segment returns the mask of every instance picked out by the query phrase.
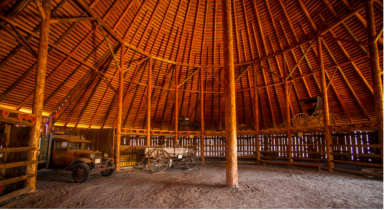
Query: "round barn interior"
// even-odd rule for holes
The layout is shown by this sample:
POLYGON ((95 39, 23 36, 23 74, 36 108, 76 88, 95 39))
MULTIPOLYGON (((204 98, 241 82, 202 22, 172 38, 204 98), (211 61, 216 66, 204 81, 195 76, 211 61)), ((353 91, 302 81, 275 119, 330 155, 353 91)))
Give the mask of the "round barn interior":
POLYGON ((0 130, 1 149, 0 205, 11 208, 285 208, 383 208, 383 2, 379 0, 189 0, 1 0, 0 5, 0 130), (87 198, 96 191, 105 191, 102 197, 87 198), (148 203, 145 197, 165 200, 148 203), (101 200, 112 195, 114 199, 102 204, 101 200), (209 202, 201 197, 210 194, 218 197, 211 197, 209 202), (277 182, 282 183, 282 189, 277 189, 277 182), (349 196, 343 194, 349 189, 349 196), (312 201, 304 202, 310 196, 312 201))

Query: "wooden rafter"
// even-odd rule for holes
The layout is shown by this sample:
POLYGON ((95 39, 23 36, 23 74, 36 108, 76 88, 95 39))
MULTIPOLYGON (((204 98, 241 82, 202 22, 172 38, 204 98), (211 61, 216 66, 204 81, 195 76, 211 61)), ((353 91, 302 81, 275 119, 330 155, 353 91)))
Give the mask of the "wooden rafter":
POLYGON ((84 21, 91 21, 96 19, 93 17, 85 17, 81 16, 81 17, 64 18, 58 19, 52 19, 50 20, 50 24, 59 24, 68 23, 84 21))
MULTIPOLYGON (((349 82, 345 75, 340 67, 336 67, 338 68, 341 75, 342 75, 343 79, 349 88, 357 102, 361 108, 368 120, 370 121, 371 119, 365 108, 362 104, 360 100, 356 94, 353 88, 349 82)), ((326 43, 322 38, 322 43, 330 56, 335 64, 338 65, 338 63, 334 57, 332 53, 328 47, 326 43)))
POLYGON ((7 31, 10 35, 16 39, 19 43, 20 44, 21 44, 36 60, 38 56, 36 51, 33 49, 32 48, 26 39, 23 37, 15 26, 11 24, 12 29, 13 29, 16 34, 16 36, 8 27, 4 26, 4 24, 0 22, 0 26, 7 31))
MULTIPOLYGON (((145 20, 147 16, 149 10, 145 10, 147 11, 145 12, 141 21, 138 26, 138 29, 142 27, 141 26, 145 23, 145 20)), ((136 30, 130 42, 131 45, 132 43, 135 39, 138 33, 136 33, 140 30, 136 30)), ((153 29, 152 27, 151 32, 153 29)))
MULTIPOLYGON (((258 57, 261 57, 261 55, 259 47, 257 40, 256 29, 255 31, 254 25, 252 22, 252 30, 254 37, 255 42, 258 54, 258 57)), ((255 79, 254 78, 255 83, 254 86, 256 86, 255 90, 257 91, 258 97, 259 98, 261 98, 260 93, 258 87, 257 72, 255 68, 255 66, 251 66, 254 68, 253 71, 255 79)), ((263 108, 261 100, 259 100, 260 106, 258 108, 262 111, 259 113, 261 113, 263 121, 264 128, 266 128, 266 124, 265 115, 263 111, 263 108)), ((258 10, 256 9, 255 10, 256 14, 258 14, 258 10)), ((261 62, 258 64, 262 66, 262 62, 261 62)), ((256 4, 255 6, 254 4, 254 8, 256 8, 256 4)), ((253 62, 252 65, 254 64, 253 62)), ((262 71, 263 73, 263 70, 262 71)))
MULTIPOLYGON (((79 69, 83 67, 83 65, 81 62, 72 73, 60 84, 58 88, 56 88, 54 92, 49 95, 48 98, 45 99, 44 104, 46 104, 61 90, 64 86, 79 70, 79 69)), ((104 42, 102 42, 98 44, 94 51, 89 54, 84 60, 85 63, 97 50, 101 45, 104 42)), ((110 52, 106 52, 99 61, 103 61, 107 58, 106 57, 110 55, 110 52)), ((94 69, 94 72, 100 74, 97 69, 94 69)), ((113 47, 116 48, 117 48, 119 43, 118 43, 113 47)), ((100 77, 103 79, 103 78, 101 75, 100 77)), ((72 52, 75 53, 75 51, 72 52)))
POLYGON ((315 31, 316 31, 317 33, 318 29, 311 17, 307 9, 302 0, 298 0, 299 3, 305 15, 309 21, 311 25, 314 30, 315 31))
MULTIPOLYGON (((196 30, 197 22, 199 14, 200 10, 199 12, 200 2, 202 0, 198 0, 197 9, 195 17, 193 30, 191 39, 192 39, 190 46, 189 57, 188 56, 188 61, 191 62, 191 58, 193 51, 194 42, 196 35, 195 36, 196 30)), ((206 1, 206 9, 208 4, 206 1)), ((200 49, 203 49, 203 45, 202 48, 200 49)), ((207 9, 205 10, 207 11, 207 9)), ((206 13, 207 16, 207 12, 206 13)))
POLYGON ((149 28, 152 24, 151 24, 155 15, 157 12, 162 1, 158 1, 153 12, 152 13, 148 22, 144 30, 143 34, 142 34, 138 43, 137 47, 140 47, 140 45, 142 42, 149 28))
MULTIPOLYGON (((159 36, 164 23, 170 8, 173 1, 174 0, 170 0, 170 2, 167 7, 164 17, 163 16, 162 21, 159 27, 159 29, 155 37, 154 42, 155 43, 157 43, 158 36, 159 36)), ((150 53, 151 55, 153 51, 155 47, 155 46, 154 44, 150 51, 150 53)), ((160 45, 160 49, 162 46, 163 45, 160 45)), ((166 50, 165 51, 168 49, 166 48, 165 48, 166 50)), ((163 54, 166 55, 166 53, 163 54)), ((171 38, 171 33, 170 36, 171 38)), ((163 38, 164 40, 164 37, 163 38)), ((162 41, 163 43, 163 40, 162 41)))
MULTIPOLYGON (((339 40, 333 31, 334 30, 330 30, 329 32, 331 35, 331 37, 335 39, 339 47, 343 52, 346 57, 350 60, 352 60, 351 56, 349 54, 342 44, 340 38, 339 40)), ((353 68, 357 73, 367 87, 369 91, 373 94, 373 89, 372 87, 366 79, 358 68, 353 61, 351 64, 353 68)), ((324 20, 320 14, 322 20, 323 20, 325 25, 327 26, 329 25, 325 22, 325 18, 324 20)), ((337 14, 336 18, 340 17, 337 14)), ((323 38, 326 36, 322 36, 323 38)), ((323 0, 326 1, 328 0, 323 0)), ((351 33, 353 33, 352 31, 351 33)))
MULTIPOLYGON (((35 62, 22 76, 5 91, 0 97, 0 101, 1 101, 10 93, 36 68, 37 64, 37 62, 35 62)), ((48 50, 48 55, 56 48, 53 46, 58 46, 61 42, 73 29, 76 25, 76 23, 74 24, 68 28, 64 34, 60 36, 58 40, 56 40, 54 44, 48 50)), ((12 51, 9 55, 1 61, 0 66, 0 70, 7 62, 7 61, 21 49, 22 45, 20 44, 14 49, 12 51)), ((67 1, 63 0, 60 4, 58 4, 52 12, 51 15, 54 15, 59 8, 67 1)), ((28 41, 32 39, 33 35, 31 34, 27 36, 26 41, 28 41)), ((33 32, 37 32, 40 28, 40 25, 33 30, 33 32)))
POLYGON ((138 10, 131 22, 123 37, 123 40, 127 40, 127 37, 135 23, 136 23, 136 21, 139 16, 144 8, 144 7, 146 4, 147 0, 144 0, 138 10))

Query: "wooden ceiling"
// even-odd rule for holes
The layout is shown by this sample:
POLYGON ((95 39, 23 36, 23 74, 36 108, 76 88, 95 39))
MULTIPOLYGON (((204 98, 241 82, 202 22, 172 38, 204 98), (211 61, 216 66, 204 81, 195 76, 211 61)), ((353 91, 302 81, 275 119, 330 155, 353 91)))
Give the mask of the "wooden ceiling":
MULTIPOLYGON (((308 48, 310 50, 291 75, 292 81, 290 95, 292 116, 305 111, 298 100, 320 95, 316 44, 309 48, 318 33, 323 31, 324 56, 328 79, 334 77, 328 90, 330 111, 339 115, 342 123, 373 121, 375 117, 371 73, 369 64, 365 10, 360 0, 233 0, 233 28, 236 71, 236 77, 243 76, 236 82, 237 110, 237 124, 253 125, 254 119, 253 108, 254 85, 259 86, 261 129, 275 127, 284 122, 285 103, 282 79, 284 64, 281 51, 285 49, 286 69, 292 70, 308 48), (340 20, 358 9, 359 12, 342 22, 340 20), (256 75, 252 71, 251 61, 255 61, 256 75), (259 84, 253 83, 255 75, 259 84)), ((175 88, 171 81, 177 71, 180 83, 197 71, 179 90, 179 113, 200 123, 199 82, 199 68, 203 68, 205 124, 207 130, 224 130, 224 103, 223 70, 222 19, 221 2, 213 0, 102 0, 52 0, 52 19, 58 19, 92 15, 100 17, 111 30, 115 33, 107 37, 117 55, 121 55, 118 39, 124 39, 126 46, 123 112, 123 128, 144 128, 146 120, 146 98, 148 71, 148 60, 143 60, 150 54, 153 58, 151 127, 156 130, 172 130, 175 88), (88 5, 91 11, 87 12, 82 4, 88 5), (137 62, 141 63, 131 68, 127 68, 137 62)), ((57 126, 102 128, 115 126, 117 109, 118 70, 96 21, 88 20, 77 22, 51 24, 49 39, 50 47, 48 61, 43 115, 52 115, 57 126)), ((1 2, 0 59, 0 106, 30 112, 33 97, 40 16, 33 0, 5 0, 1 2), (29 43, 30 49, 20 44, 15 37, 29 43)), ((376 2, 376 19, 377 31, 383 26, 382 3, 376 2)), ((383 68, 383 43, 381 38, 379 44, 380 64, 383 68)))

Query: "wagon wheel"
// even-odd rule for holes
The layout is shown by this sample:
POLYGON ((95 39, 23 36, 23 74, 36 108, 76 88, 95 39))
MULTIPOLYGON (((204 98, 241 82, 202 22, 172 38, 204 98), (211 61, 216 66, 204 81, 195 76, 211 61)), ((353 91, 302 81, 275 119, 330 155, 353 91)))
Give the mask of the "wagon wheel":
POLYGON ((158 149, 153 149, 150 153, 149 151, 148 160, 148 165, 151 171, 155 173, 163 172, 164 171, 168 168, 170 161, 170 157, 169 155, 164 149, 160 148, 158 149))
POLYGON ((311 115, 310 124, 309 126, 324 126, 324 118, 322 110, 319 110, 315 112, 311 115))
POLYGON ((292 120, 293 126, 298 128, 299 127, 307 127, 309 123, 310 117, 308 114, 304 113, 299 113, 297 114, 296 114, 292 120))
POLYGON ((284 122, 280 124, 276 127, 279 129, 286 129, 286 122, 284 122))
POLYGON ((142 169, 146 166, 146 159, 145 158, 141 158, 139 159, 138 157, 137 162, 137 168, 141 170, 142 169))
POLYGON ((186 166, 188 169, 192 169, 196 167, 198 163, 198 158, 197 158, 195 150, 191 151, 187 154, 187 155, 185 159, 186 159, 186 166))
POLYGON ((340 119, 338 115, 333 113, 330 113, 330 123, 335 125, 339 125, 340 123, 340 119))

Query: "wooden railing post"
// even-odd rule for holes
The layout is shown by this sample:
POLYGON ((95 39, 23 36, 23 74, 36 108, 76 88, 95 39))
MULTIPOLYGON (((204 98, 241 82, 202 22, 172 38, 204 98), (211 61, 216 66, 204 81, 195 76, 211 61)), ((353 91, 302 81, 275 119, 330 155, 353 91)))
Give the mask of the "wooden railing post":
POLYGON ((204 132, 205 128, 204 123, 204 104, 203 81, 203 70, 201 67, 200 72, 200 103, 201 111, 200 109, 201 125, 201 156, 202 164, 205 164, 204 151, 204 132))
MULTIPOLYGON (((11 134, 12 124, 5 124, 4 132, 5 136, 5 137, 3 141, 3 148, 7 148, 9 147, 11 134)), ((3 153, 3 157, 1 158, 1 162, 3 163, 7 163, 8 155, 7 153, 3 153)), ((2 169, 1 172, 1 176, 5 177, 6 173, 6 169, 2 169)))
POLYGON ((237 155, 237 136, 236 113, 236 99, 235 92, 234 55, 233 42, 232 21, 231 4, 231 0, 222 0, 222 14, 223 36, 223 42, 224 46, 223 50, 224 58, 225 89, 226 98, 225 107, 225 118, 226 140, 226 182, 229 187, 232 188, 238 187, 238 178, 237 155))
POLYGON ((258 96, 257 79, 257 74, 256 69, 254 63, 252 63, 252 66, 254 74, 254 97, 255 115, 255 136, 256 154, 257 158, 256 158, 258 166, 259 164, 260 166, 260 161, 261 159, 260 154, 260 150, 259 131, 259 100, 258 96))
POLYGON ((376 38, 377 33, 375 23, 375 16, 373 4, 375 2, 372 0, 368 0, 366 6, 367 27, 368 35, 370 60, 370 64, 372 76, 375 108, 376 114, 378 135, 380 146, 381 158, 383 161, 383 105, 382 74, 379 62, 379 55, 377 43, 376 38))
POLYGON ((323 109, 324 122, 324 126, 325 140, 327 147, 327 154, 328 170, 331 171, 333 170, 334 166, 332 152, 331 144, 332 144, 331 134, 329 126, 330 123, 329 108, 328 98, 326 84, 326 74, 324 66, 323 54, 322 49, 322 42, 321 37, 318 37, 317 41, 318 59, 320 71, 321 84, 323 109))
POLYGON ((43 0, 42 5, 43 10, 42 10, 40 15, 41 17, 39 44, 37 65, 36 74, 35 87, 34 98, 32 108, 32 113, 37 117, 37 121, 31 128, 28 144, 29 147, 34 147, 36 150, 29 152, 28 157, 28 161, 35 161, 35 163, 27 166, 26 171, 27 174, 34 174, 35 176, 27 180, 27 187, 32 187, 32 190, 29 192, 34 192, 36 189, 37 163, 38 154, 39 148, 38 146, 40 137, 40 131, 42 118, 45 84, 47 63, 48 51, 48 46, 50 29, 49 24, 51 12, 50 5, 51 7, 51 0, 43 0))
POLYGON ((147 100, 147 133, 146 146, 150 147, 151 141, 151 132, 150 134, 151 126, 151 89, 152 91, 151 85, 152 67, 153 66, 152 61, 153 63, 153 59, 150 56, 149 61, 149 70, 148 75, 147 100))

